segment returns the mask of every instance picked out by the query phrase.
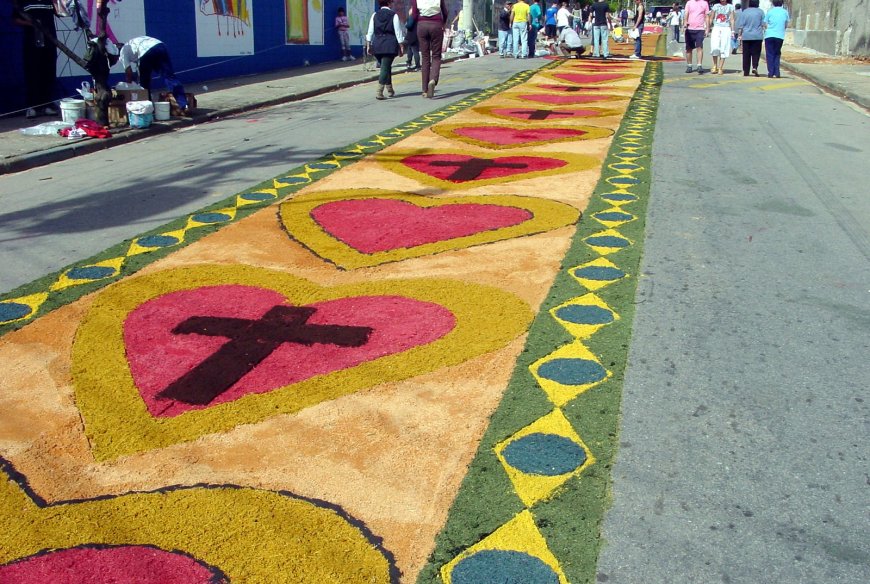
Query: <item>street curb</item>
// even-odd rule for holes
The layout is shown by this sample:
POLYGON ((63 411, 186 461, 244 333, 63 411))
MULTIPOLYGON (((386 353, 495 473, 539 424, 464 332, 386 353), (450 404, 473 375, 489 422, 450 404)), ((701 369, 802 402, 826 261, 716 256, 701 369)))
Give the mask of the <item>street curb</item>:
MULTIPOLYGON (((9 174, 39 167, 107 149, 149 137, 208 122, 258 109, 302 100, 378 80, 378 72, 373 73, 364 77, 270 99, 196 115, 190 118, 175 119, 165 123, 152 124, 148 129, 124 128, 118 133, 104 139, 93 138, 82 142, 24 154, 0 162, 0 175, 9 174)), ((469 57, 456 55, 441 59, 443 63, 456 61, 469 57)), ((405 74, 404 70, 393 74, 405 74)))
POLYGON ((870 98, 865 95, 861 95, 849 89, 842 86, 829 83, 820 77, 797 66, 786 62, 780 62, 781 67, 798 76, 824 89, 834 95, 847 100, 867 110, 870 110, 870 98))

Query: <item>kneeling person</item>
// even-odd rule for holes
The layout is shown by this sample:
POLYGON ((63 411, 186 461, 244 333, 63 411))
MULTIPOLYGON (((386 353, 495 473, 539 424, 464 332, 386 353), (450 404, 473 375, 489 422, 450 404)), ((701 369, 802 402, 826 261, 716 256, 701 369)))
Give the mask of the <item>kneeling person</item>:
POLYGON ((585 46, 582 45, 580 37, 574 29, 570 27, 565 27, 559 35, 558 41, 557 45, 562 56, 569 56, 573 53, 575 58, 579 58, 585 50, 585 46))

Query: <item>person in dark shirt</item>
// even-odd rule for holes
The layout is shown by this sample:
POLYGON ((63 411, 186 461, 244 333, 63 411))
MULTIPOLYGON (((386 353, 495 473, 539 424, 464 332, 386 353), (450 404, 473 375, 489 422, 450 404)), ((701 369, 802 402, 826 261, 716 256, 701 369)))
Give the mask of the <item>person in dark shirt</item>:
POLYGON ((513 57, 512 48, 512 32, 510 20, 511 14, 512 2, 508 0, 504 5, 502 10, 499 15, 498 47, 499 51, 500 58, 513 57))
POLYGON ((609 33, 612 26, 611 11, 609 4, 604 0, 597 0, 590 6, 590 20, 592 25, 593 41, 593 57, 609 58, 608 41, 609 33))
POLYGON ((21 8, 13 8, 13 20, 23 28, 23 51, 26 111, 26 118, 35 118, 38 114, 57 115, 58 111, 53 104, 56 81, 56 59, 57 53, 55 45, 44 36, 43 30, 54 36, 56 32, 54 16, 54 8, 51 0, 26 0, 14 3, 21 8), (42 31, 32 25, 31 20, 40 23, 42 31))

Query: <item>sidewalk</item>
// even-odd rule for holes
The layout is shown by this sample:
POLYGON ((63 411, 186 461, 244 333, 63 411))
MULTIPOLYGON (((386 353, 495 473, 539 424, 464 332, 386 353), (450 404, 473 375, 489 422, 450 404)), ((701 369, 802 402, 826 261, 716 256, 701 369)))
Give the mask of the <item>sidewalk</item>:
MULTIPOLYGON (((378 70, 366 71, 361 59, 350 63, 332 62, 256 75, 213 80, 202 85, 188 85, 186 89, 197 96, 198 108, 191 118, 176 118, 163 122, 156 122, 146 129, 135 129, 128 127, 111 128, 112 137, 104 139, 85 138, 72 140, 58 136, 27 136, 20 133, 20 129, 51 121, 58 121, 58 117, 39 117, 30 121, 22 116, 0 118, 0 175, 45 165, 180 128, 209 121, 255 109, 303 99, 378 79, 378 70)), ((404 59, 399 59, 394 66, 394 75, 405 72, 404 59)), ((452 55, 444 57, 443 62, 450 62, 462 57, 452 55)))
MULTIPOLYGON (((67 159, 190 125, 197 124, 259 108, 303 99, 359 84, 375 81, 378 75, 377 71, 365 71, 360 60, 352 63, 333 62, 302 68, 289 69, 265 74, 215 80, 203 86, 189 86, 188 90, 197 95, 198 109, 192 118, 175 118, 166 122, 157 122, 147 129, 117 128, 112 130, 113 136, 107 139, 86 139, 69 140, 61 137, 27 136, 20 134, 19 129, 55 119, 43 117, 33 120, 17 117, 0 119, 0 174, 20 171, 67 159)), ((800 47, 786 46, 783 51, 782 67, 813 82, 828 91, 870 110, 870 63, 839 57, 830 56, 800 47)), ((404 67, 396 66, 396 72, 404 71, 404 67)), ((456 60, 454 55, 444 61, 456 60)))

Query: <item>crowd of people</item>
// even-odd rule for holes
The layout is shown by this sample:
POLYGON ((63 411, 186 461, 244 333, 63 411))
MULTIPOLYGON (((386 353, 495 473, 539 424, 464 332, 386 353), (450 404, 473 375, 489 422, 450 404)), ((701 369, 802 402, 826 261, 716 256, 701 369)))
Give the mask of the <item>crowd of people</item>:
MULTIPOLYGON (((675 2, 668 10, 656 9, 653 14, 647 13, 644 0, 633 0, 633 6, 614 12, 607 0, 585 0, 571 4, 567 0, 553 1, 548 7, 545 0, 506 0, 498 18, 498 52, 501 58, 527 59, 546 54, 580 57, 591 44, 591 57, 609 59, 609 39, 624 42, 627 37, 634 40, 632 59, 641 59, 644 26, 653 22, 665 27, 677 42, 685 42, 686 73, 703 73, 704 41, 709 37, 712 74, 724 74, 726 61, 733 52, 743 52, 743 74, 757 76, 762 45, 766 55, 768 77, 779 78, 781 49, 790 17, 781 0, 772 0, 773 7, 765 13, 759 7, 759 0, 685 0, 685 6, 675 2), (538 40, 542 40, 545 50, 537 51, 538 40), (592 38, 585 44, 581 37, 592 38)), ((448 14, 445 0, 414 0, 403 23, 392 7, 392 0, 377 0, 379 8, 372 14, 368 26, 365 51, 377 59, 380 68, 377 99, 395 96, 391 69, 396 58, 407 54, 406 69, 421 72, 422 97, 432 98, 439 80, 448 14)), ((53 100, 56 50, 44 37, 43 30, 53 35, 54 7, 51 0, 34 0, 15 12, 15 21, 24 27, 25 88, 28 107, 25 116, 57 115, 53 100)), ((157 39, 138 37, 119 47, 121 60, 129 80, 132 66, 138 66, 139 80, 148 91, 153 71, 162 77, 182 108, 186 105, 184 90, 176 78, 165 46, 157 39)), ((342 61, 352 61, 349 33, 350 25, 344 9, 339 7, 334 24, 340 43, 342 61)))
POLYGON ((742 52, 742 70, 744 76, 759 76, 758 69, 763 43, 767 65, 767 78, 781 78, 780 68, 781 50, 790 16, 783 6, 783 0, 772 0, 772 6, 766 13, 759 8, 760 0, 710 0, 687 0, 684 7, 675 4, 671 12, 675 14, 669 21, 677 41, 681 30, 685 40, 686 73, 703 74, 704 42, 706 37, 710 37, 711 74, 725 74, 725 61, 733 52, 742 52))

